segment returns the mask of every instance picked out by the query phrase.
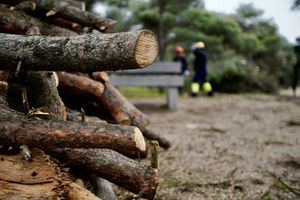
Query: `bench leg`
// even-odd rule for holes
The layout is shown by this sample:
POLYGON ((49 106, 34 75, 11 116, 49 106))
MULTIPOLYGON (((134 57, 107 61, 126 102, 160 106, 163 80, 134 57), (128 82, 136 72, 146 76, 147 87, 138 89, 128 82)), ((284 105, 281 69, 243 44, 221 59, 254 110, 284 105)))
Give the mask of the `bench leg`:
POLYGON ((168 108, 171 110, 176 110, 177 108, 177 104, 178 92, 178 88, 167 88, 167 98, 168 108))

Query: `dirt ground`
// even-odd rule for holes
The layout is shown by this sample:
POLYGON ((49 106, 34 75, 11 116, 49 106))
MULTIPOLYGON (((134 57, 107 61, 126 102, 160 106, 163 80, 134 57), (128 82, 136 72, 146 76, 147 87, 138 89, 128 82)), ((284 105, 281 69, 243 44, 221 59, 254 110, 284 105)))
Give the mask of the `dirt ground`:
POLYGON ((243 95, 226 95, 218 94, 212 98, 201 96, 196 98, 184 97, 180 98, 177 111, 171 111, 161 108, 165 100, 132 100, 137 106, 149 116, 154 127, 167 137, 174 144, 168 151, 163 150, 159 155, 159 167, 161 178, 161 182, 156 196, 156 200, 189 200, 212 199, 260 199, 264 200, 279 199, 300 199, 300 97, 292 98, 290 91, 285 91, 278 95, 249 94, 243 95))

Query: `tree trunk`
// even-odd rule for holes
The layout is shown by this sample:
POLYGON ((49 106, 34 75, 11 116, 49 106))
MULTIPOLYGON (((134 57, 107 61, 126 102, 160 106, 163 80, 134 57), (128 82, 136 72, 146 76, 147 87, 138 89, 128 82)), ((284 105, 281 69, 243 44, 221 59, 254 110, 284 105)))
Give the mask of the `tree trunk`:
POLYGON ((101 17, 99 15, 86 11, 81 8, 69 4, 68 2, 60 0, 25 0, 15 7, 18 9, 22 9, 28 12, 36 12, 45 11, 42 14, 53 17, 57 17, 69 20, 80 24, 85 26, 89 26, 99 30, 99 31, 106 32, 110 31, 116 24, 116 21, 114 20, 101 17), (50 16, 49 12, 52 12, 50 16))
POLYGON ((35 36, 24 36, 0 33, 0 64, 1 69, 15 70, 20 60, 22 61, 21 69, 26 70, 59 71, 76 71, 87 72, 125 69, 142 68, 151 64, 157 56, 157 44, 155 36, 151 31, 143 30, 144 31, 119 33, 111 34, 102 34, 98 35, 90 34, 71 37, 57 37, 35 36))
POLYGON ((41 20, 37 18, 30 16, 26 15, 25 13, 21 11, 11 10, 3 5, 0 5, 0 32, 8 33, 13 34, 26 34, 29 28, 35 26, 39 28, 42 35, 46 35, 67 36, 75 36, 78 34, 74 32, 63 28, 48 24, 41 20))
POLYGON ((57 165, 52 161, 50 157, 45 155, 41 150, 33 149, 32 151, 33 161, 29 162, 25 160, 21 154, 9 155, 11 156, 0 154, 0 199, 22 199, 26 200, 61 199, 66 198, 72 200, 101 200, 85 189, 73 183, 68 179, 67 175, 58 170, 57 165))
POLYGON ((60 157, 68 161, 72 164, 82 167, 87 170, 92 172, 99 176, 104 178, 111 182, 128 190, 134 193, 139 194, 144 198, 153 199, 155 195, 159 180, 158 179, 158 170, 141 164, 126 157, 118 153, 108 149, 64 149, 62 150, 55 150, 56 157, 60 157))
POLYGON ((51 150, 55 148, 63 148, 67 147, 78 148, 110 148, 115 150, 128 156, 136 156, 138 152, 146 152, 146 144, 142 134, 137 127, 106 124, 71 122, 38 121, 28 120, 18 113, 8 109, 7 106, 2 104, 1 106, 0 121, 0 145, 5 146, 28 145, 28 146, 40 148, 46 150, 51 150))

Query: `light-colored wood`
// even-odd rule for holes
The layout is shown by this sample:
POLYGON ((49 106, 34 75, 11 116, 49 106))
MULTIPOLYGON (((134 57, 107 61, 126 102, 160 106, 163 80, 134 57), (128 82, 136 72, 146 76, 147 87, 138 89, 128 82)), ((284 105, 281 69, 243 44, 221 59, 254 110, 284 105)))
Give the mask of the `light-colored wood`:
POLYGON ((143 31, 139 36, 138 40, 136 44, 135 51, 135 58, 139 66, 144 67, 149 66, 149 64, 152 64, 156 58, 158 53, 158 45, 157 40, 154 33, 150 31, 143 31))
POLYGON ((89 191, 85 189, 79 185, 75 183, 70 183, 66 188, 66 189, 68 192, 68 197, 73 200, 101 200, 101 199, 89 191))
POLYGON ((32 161, 27 161, 20 153, 15 155, 6 155, 0 154, 0 199, 23 200, 35 200, 64 199, 66 198, 70 200, 100 200, 100 199, 84 188, 70 181, 67 175, 60 171, 58 167, 51 158, 52 157, 45 155, 40 149, 32 149, 32 161))

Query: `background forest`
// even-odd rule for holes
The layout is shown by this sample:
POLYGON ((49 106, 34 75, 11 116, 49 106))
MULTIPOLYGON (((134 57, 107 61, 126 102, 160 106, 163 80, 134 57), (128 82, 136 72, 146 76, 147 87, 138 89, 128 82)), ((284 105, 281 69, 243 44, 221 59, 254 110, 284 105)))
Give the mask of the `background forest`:
MULTIPOLYGON (((191 45, 195 42, 200 40, 205 42, 209 55, 209 79, 216 91, 227 92, 248 92, 253 91, 272 92, 276 92, 279 86, 289 86, 291 81, 292 67, 295 62, 295 57, 293 51, 293 47, 284 37, 279 34, 276 24, 270 19, 263 18, 263 10, 255 7, 251 4, 241 4, 234 14, 228 15, 207 11, 204 2, 200 0, 128 0, 106 0, 104 1, 87 1, 88 5, 90 9, 94 8, 95 3, 100 3, 107 7, 105 15, 118 21, 118 26, 113 30, 116 32, 132 30, 143 28, 151 29, 157 34, 160 44, 160 60, 172 60, 175 53, 175 46, 180 45, 184 47, 189 61, 189 68, 192 72, 192 61, 193 57, 190 50, 191 45)), ((300 2, 299 0, 295 0, 294 5, 291 5, 291 9, 298 10, 300 2)))

